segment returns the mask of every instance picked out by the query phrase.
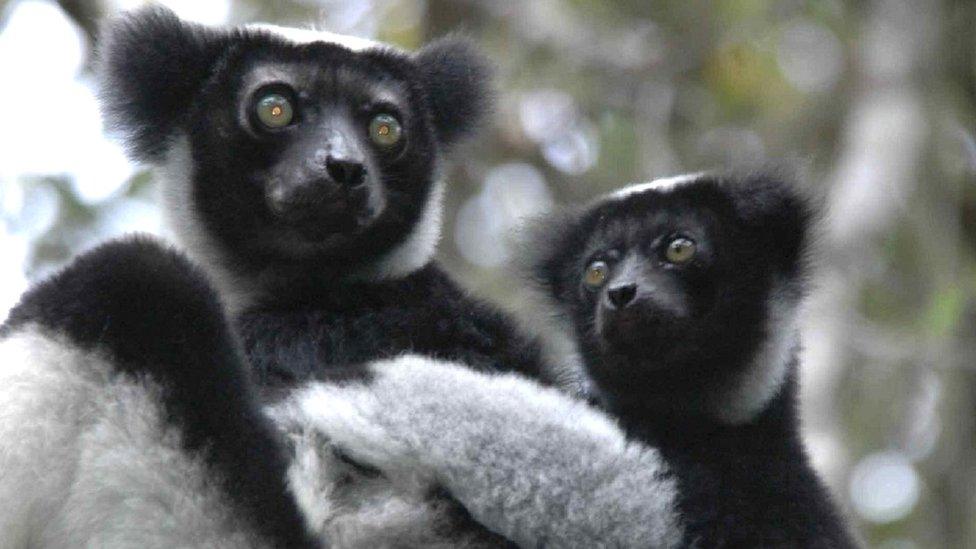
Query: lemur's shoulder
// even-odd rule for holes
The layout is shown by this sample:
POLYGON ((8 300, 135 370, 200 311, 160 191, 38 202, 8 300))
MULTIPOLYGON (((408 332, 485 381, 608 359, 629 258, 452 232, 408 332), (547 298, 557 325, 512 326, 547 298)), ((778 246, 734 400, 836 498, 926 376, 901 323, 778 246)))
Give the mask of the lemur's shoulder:
POLYGON ((291 383, 320 376, 345 375, 366 370, 355 366, 380 358, 391 358, 408 351, 459 361, 478 371, 517 371, 548 383, 559 382, 558 372, 545 368, 542 346, 497 308, 465 291, 442 269, 432 264, 404 278, 379 282, 361 282, 344 285, 341 291, 332 290, 295 307, 254 307, 237 316, 237 323, 246 351, 258 376, 264 381, 274 384, 291 383), (331 365, 325 372, 321 367, 322 363, 331 365))

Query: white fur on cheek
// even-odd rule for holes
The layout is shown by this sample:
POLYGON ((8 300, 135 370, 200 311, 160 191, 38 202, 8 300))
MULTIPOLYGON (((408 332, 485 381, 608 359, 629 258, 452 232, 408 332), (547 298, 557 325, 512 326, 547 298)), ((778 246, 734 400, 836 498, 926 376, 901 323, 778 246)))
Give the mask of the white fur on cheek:
POLYGON ((113 373, 112 365, 99 354, 76 348, 57 337, 35 328, 22 328, 0 341, 0 502, 0 547, 256 547, 256 540, 233 515, 200 460, 182 452, 179 433, 165 426, 156 386, 113 373))
POLYGON ((354 51, 360 51, 374 48, 385 47, 381 44, 365 38, 339 34, 320 30, 277 26, 271 24, 258 23, 247 25, 243 28, 265 31, 279 36, 297 44, 306 44, 320 42, 337 44, 354 51))
MULTIPOLYGON (((233 313, 244 309, 262 294, 259 282, 237 270, 204 224, 193 202, 194 166, 189 140, 185 134, 175 139, 159 169, 164 217, 167 229, 194 260, 201 262, 216 285, 229 311, 233 313)), ((436 178, 417 223, 401 242, 369 268, 357 274, 356 278, 379 281, 404 277, 424 267, 433 259, 441 234, 445 181, 436 178)))
POLYGON ((435 178, 435 182, 430 190, 428 198, 417 224, 405 239, 376 263, 359 275, 361 279, 377 281, 402 278, 426 266, 434 257, 442 232, 443 203, 446 184, 441 178, 435 178))
POLYGON ((195 261, 201 262, 220 291, 222 299, 230 312, 238 311, 249 305, 258 294, 257 284, 238 273, 204 224, 193 202, 194 167, 189 140, 186 135, 181 134, 173 142, 163 162, 157 169, 162 180, 158 186, 161 193, 162 210, 167 230, 195 261))
POLYGON ((732 388, 719 388, 713 404, 715 413, 718 418, 730 424, 741 424, 749 421, 764 409, 773 397, 779 393, 787 377, 789 366, 797 347, 799 297, 790 295, 781 282, 770 294, 765 330, 766 337, 749 367, 743 372, 732 388))

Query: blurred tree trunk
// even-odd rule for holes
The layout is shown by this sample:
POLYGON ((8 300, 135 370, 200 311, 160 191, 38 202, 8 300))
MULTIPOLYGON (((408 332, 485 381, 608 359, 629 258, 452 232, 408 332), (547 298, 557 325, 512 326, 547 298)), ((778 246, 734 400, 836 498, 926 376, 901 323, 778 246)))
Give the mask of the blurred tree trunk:
POLYGON ((480 31, 485 23, 485 14, 483 9, 479 7, 478 2, 469 0, 428 0, 424 30, 425 40, 429 40, 459 29, 474 32, 480 31))
POLYGON ((958 21, 947 19, 956 1, 924 0, 909 3, 880 0, 870 3, 857 27, 861 37, 845 134, 832 178, 827 249, 832 250, 821 306, 826 313, 810 331, 819 334, 821 364, 807 364, 812 369, 838 364, 809 396, 804 423, 814 431, 829 432, 856 455, 888 446, 911 457, 913 449, 904 447, 900 434, 913 431, 913 402, 925 386, 917 380, 934 379, 944 392, 938 411, 942 438, 934 455, 919 456, 918 468, 931 483, 920 497, 932 500, 907 520, 867 530, 869 544, 903 536, 924 546, 976 547, 974 493, 976 482, 976 449, 972 433, 976 387, 970 359, 961 353, 947 353, 952 335, 927 333, 925 325, 906 342, 877 338, 878 332, 891 336, 902 328, 889 326, 875 331, 858 306, 870 286, 878 256, 860 257, 868 242, 891 243, 899 232, 909 232, 921 246, 907 259, 886 252, 894 270, 925 273, 927 278, 904 287, 903 301, 932 301, 944 288, 959 284, 965 274, 958 253, 963 243, 958 212, 944 212, 946 204, 958 205, 951 181, 935 184, 921 176, 933 172, 934 137, 946 122, 930 106, 942 102, 946 91, 931 83, 958 79, 972 98, 972 32, 958 32, 954 39, 970 43, 963 49, 947 34, 958 21), (856 422, 846 415, 864 411, 856 404, 841 402, 871 389, 840 390, 844 381, 874 377, 856 374, 872 361, 909 371, 884 373, 909 385, 907 403, 890 403, 899 415, 867 435, 882 440, 856 440, 863 433, 849 432, 847 439, 837 431, 856 422), (919 527, 937 516, 944 521, 940 528, 919 527), (961 62, 952 52, 966 51, 967 60, 961 62), (871 347, 888 354, 872 356, 871 347))

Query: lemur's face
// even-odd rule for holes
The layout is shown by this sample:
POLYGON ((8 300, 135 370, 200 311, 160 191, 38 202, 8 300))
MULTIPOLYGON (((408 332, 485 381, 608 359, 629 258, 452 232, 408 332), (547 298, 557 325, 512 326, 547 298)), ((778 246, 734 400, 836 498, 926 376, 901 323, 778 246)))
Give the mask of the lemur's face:
POLYGON ((212 232, 241 252, 292 259, 319 253, 335 256, 366 254, 381 247, 418 222, 434 183, 438 144, 425 107, 423 92, 409 75, 410 60, 387 51, 354 52, 335 44, 281 45, 272 42, 231 55, 193 103, 188 114, 190 147, 194 154, 194 200, 212 232))
POLYGON ((101 75, 107 122, 124 133, 133 156, 163 166, 168 212, 185 243, 204 256, 215 256, 231 273, 256 276, 289 269, 322 278, 370 270, 403 274, 428 262, 439 233, 441 189, 437 169, 444 150, 477 127, 487 109, 489 69, 483 58, 463 39, 438 40, 413 54, 373 42, 314 31, 268 27, 212 28, 184 22, 166 9, 149 7, 115 21, 103 41, 101 75))
POLYGON ((773 191, 771 214, 749 202, 754 198, 747 186, 733 191, 721 182, 705 179, 660 190, 653 189, 603 200, 581 215, 562 243, 562 252, 549 261, 549 288, 570 313, 591 375, 599 388, 611 394, 650 396, 663 389, 695 395, 696 389, 719 385, 748 366, 745 357, 751 356, 766 337, 766 322, 772 301, 799 276, 802 259, 799 249, 805 220, 773 191))
POLYGON ((715 308, 720 285, 728 281, 729 259, 723 253, 722 235, 716 228, 715 213, 705 210, 680 211, 661 204, 645 203, 649 195, 631 200, 629 204, 610 204, 595 217, 593 230, 574 267, 577 282, 574 296, 579 308, 580 318, 599 347, 612 354, 636 354, 640 357, 659 353, 676 343, 675 339, 690 336, 684 323, 694 327, 715 308))

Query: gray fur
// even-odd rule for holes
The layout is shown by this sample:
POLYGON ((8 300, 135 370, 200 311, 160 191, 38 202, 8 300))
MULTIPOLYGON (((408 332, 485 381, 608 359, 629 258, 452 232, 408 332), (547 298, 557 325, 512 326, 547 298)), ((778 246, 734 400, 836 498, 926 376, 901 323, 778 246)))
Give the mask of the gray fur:
MULTIPOLYGON (((656 450, 628 442, 614 421, 580 401, 516 375, 485 375, 459 365, 413 355, 371 364, 375 379, 367 384, 331 385, 315 382, 276 408, 272 414, 288 431, 311 428, 355 460, 380 470, 389 485, 389 500, 403 499, 403 494, 421 494, 442 486, 470 512, 474 520, 524 547, 674 547, 683 535, 675 510, 676 486, 656 450)), ((349 520, 327 512, 328 521, 349 520)))
MULTIPOLYGON (((374 378, 369 384, 331 385, 315 382, 268 410, 288 437, 293 453, 289 483, 312 531, 337 547, 497 547, 504 537, 526 547, 675 546, 682 536, 675 509, 676 487, 655 450, 628 442, 614 421, 580 401, 515 375, 481 375, 463 366, 414 356, 371 364, 374 378), (340 457, 338 450, 368 469, 340 457)), ((142 546, 147 547, 260 547, 257 537, 235 517, 203 463, 180 448, 180 434, 162 421, 158 389, 152 383, 114 374, 106 356, 76 348, 54 335, 30 327, 6 336, 0 344, 0 494, 0 547, 142 546)))
MULTIPOLYGON (((83 350, 58 335, 39 328, 26 327, 5 336, 0 343, 0 502, 0 548, 143 547, 259 548, 267 545, 238 517, 223 496, 223 489, 199 456, 188 455, 181 444, 181 433, 164 422, 159 386, 152 382, 118 374, 110 358, 98 352, 83 350)), ((431 492, 430 482, 411 483, 407 475, 397 481, 393 492, 388 478, 365 472, 339 457, 316 430, 303 428, 311 423, 296 417, 286 431, 294 455, 289 472, 290 485, 311 530, 335 547, 352 548, 416 547, 445 548, 498 547, 498 539, 466 517, 455 501, 431 492)))
POLYGON ((0 545, 3 549, 78 547, 135 547, 154 548, 187 547, 236 548, 261 546, 256 535, 230 513, 218 486, 201 461, 185 454, 180 445, 180 434, 164 425, 158 388, 151 383, 112 374, 111 362, 98 353, 81 350, 55 335, 30 326, 8 335, 0 343, 0 545))
POLYGON ((330 442, 300 410, 294 409, 287 413, 279 413, 278 418, 292 445, 294 453, 289 473, 289 481, 311 530, 337 547, 348 548, 389 548, 396 547, 477 549, 498 546, 498 542, 492 534, 466 517, 458 504, 453 500, 433 491, 429 477, 403 472, 395 476, 379 474, 356 466, 340 456, 330 442))

